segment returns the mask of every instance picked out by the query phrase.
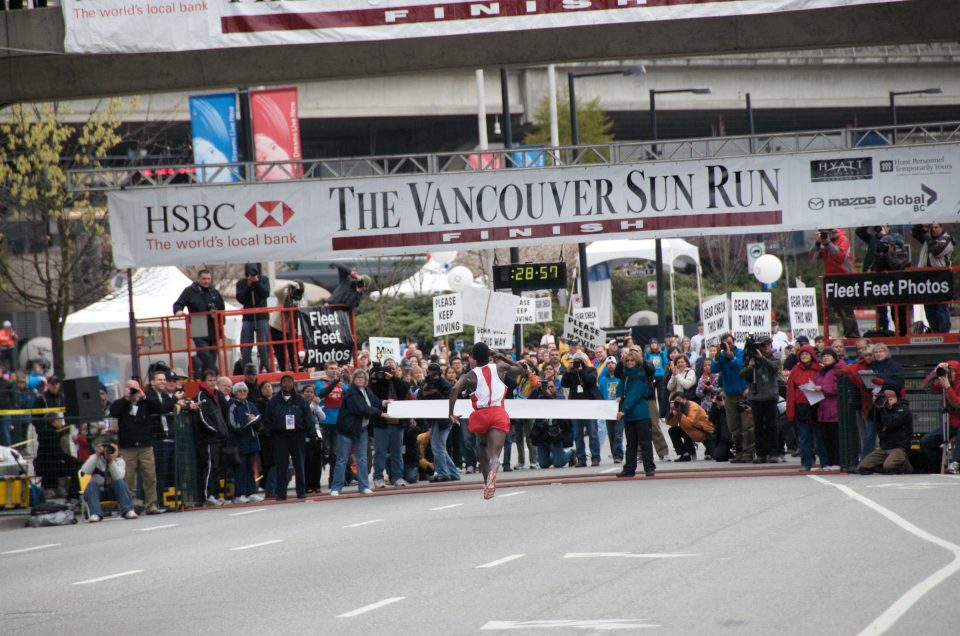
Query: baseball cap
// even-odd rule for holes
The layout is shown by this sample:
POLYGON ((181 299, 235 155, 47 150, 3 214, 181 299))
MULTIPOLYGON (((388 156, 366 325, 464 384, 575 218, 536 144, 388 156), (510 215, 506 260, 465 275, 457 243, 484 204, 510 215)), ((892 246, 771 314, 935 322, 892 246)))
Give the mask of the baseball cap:
POLYGON ((178 377, 176 373, 172 371, 167 371, 165 375, 165 380, 169 382, 177 381, 178 377))
POLYGON ((612 364, 616 365, 618 361, 616 357, 612 356, 608 356, 604 361, 604 364, 612 364))
POLYGON ((48 384, 55 383, 59 383, 61 382, 61 378, 57 375, 53 375, 46 379, 48 384))

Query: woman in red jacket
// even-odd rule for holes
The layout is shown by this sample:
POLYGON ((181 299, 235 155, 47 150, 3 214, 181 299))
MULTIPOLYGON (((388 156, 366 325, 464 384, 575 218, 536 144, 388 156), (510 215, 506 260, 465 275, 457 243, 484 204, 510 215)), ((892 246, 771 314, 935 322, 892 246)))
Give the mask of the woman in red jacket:
MULTIPOLYGON (((800 387, 809 383, 815 385, 817 374, 821 368, 820 364, 816 362, 814 349, 809 345, 805 345, 800 348, 798 356, 799 361, 791 370, 787 383, 787 417, 790 422, 797 424, 803 470, 808 471, 812 470, 813 460, 811 441, 812 425, 814 414, 813 409, 800 387)), ((823 444, 819 444, 818 450, 820 455, 822 465, 827 466, 827 459, 823 444)))

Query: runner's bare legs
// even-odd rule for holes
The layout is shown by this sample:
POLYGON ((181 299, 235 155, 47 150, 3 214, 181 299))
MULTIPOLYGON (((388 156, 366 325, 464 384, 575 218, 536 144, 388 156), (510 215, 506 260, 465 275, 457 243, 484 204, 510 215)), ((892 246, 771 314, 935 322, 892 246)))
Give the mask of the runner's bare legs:
POLYGON ((479 435, 479 443, 480 451, 479 456, 480 468, 485 480, 484 498, 489 499, 494 496, 496 485, 496 479, 500 466, 500 456, 506 440, 506 432, 498 429, 492 429, 485 435, 479 435))

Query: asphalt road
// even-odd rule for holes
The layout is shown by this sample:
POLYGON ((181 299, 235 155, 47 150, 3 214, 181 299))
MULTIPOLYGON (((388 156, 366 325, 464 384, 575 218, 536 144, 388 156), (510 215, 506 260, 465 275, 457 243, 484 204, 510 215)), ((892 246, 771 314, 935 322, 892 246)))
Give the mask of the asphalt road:
MULTIPOLYGON (((465 490, 347 497, 236 507, 55 528, 25 529, 8 517, 0 525, 0 565, 4 579, 0 601, 0 631, 9 634, 197 633, 212 634, 264 633, 410 634, 537 633, 764 634, 949 634, 957 628, 960 578, 960 478, 936 475, 894 476, 801 475, 785 468, 777 475, 701 479, 662 464, 655 479, 613 480, 593 468, 556 474, 584 476, 578 483, 551 480, 504 482, 493 501, 482 501, 478 483, 465 490)), ((504 475, 508 479, 534 478, 534 471, 504 475)), ((716 468, 712 463, 697 462, 682 469, 716 468)))

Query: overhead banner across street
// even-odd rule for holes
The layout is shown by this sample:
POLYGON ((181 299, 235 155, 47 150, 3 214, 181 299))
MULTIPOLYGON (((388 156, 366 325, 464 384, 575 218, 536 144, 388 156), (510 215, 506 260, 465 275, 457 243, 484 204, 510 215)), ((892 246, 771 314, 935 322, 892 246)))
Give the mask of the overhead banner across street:
POLYGON ((365 254, 381 255, 422 253, 436 248, 465 249, 566 243, 605 238, 644 238, 778 232, 836 226, 840 218, 844 226, 933 222, 954 217, 960 204, 960 144, 931 145, 664 162, 336 179, 301 180, 237 185, 198 185, 112 191, 108 195, 115 264, 120 267, 284 260, 325 260, 365 254))
POLYGON ((750 15, 898 2, 905 0, 468 0, 277 0, 266 2, 255 0, 61 0, 65 25, 65 50, 69 53, 130 53, 180 51, 250 46, 393 40, 549 28, 750 15))

